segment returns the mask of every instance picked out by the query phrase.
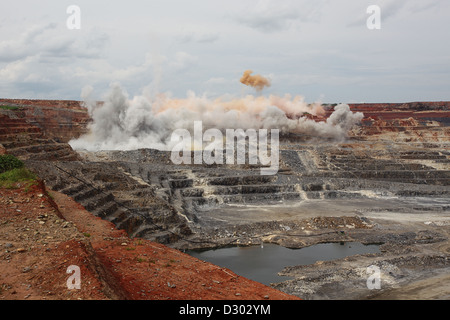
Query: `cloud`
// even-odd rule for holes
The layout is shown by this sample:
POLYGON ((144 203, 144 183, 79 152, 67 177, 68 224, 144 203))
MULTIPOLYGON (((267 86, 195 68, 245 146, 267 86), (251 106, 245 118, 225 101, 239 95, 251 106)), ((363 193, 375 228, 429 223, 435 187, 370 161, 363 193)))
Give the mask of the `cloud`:
POLYGON ((390 19, 395 17, 401 14, 406 15, 417 14, 421 14, 428 10, 433 9, 440 5, 444 3, 442 0, 433 0, 429 1, 417 0, 400 0, 386 0, 384 4, 383 2, 380 6, 382 10, 382 19, 390 19))
POLYGON ((28 71, 31 64, 35 62, 36 59, 32 57, 27 57, 24 59, 10 62, 0 69, 0 77, 1 81, 13 82, 22 80, 28 75, 28 71))
POLYGON ((170 61, 169 66, 173 67, 174 69, 179 71, 185 69, 198 63, 198 58, 187 53, 182 51, 180 51, 175 54, 174 60, 170 61))
POLYGON ((64 3, 57 6, 51 1, 40 2, 24 0, 3 5, 0 16, 0 86, 3 96, 22 97, 25 92, 32 97, 46 96, 73 99, 79 99, 81 88, 89 84, 101 91, 106 90, 111 82, 120 81, 132 95, 142 92, 142 88, 158 83, 151 91, 155 93, 169 92, 175 96, 182 96, 189 90, 212 97, 226 94, 242 96, 249 90, 238 81, 242 72, 249 68, 270 77, 272 85, 260 94, 302 94, 312 101, 323 94, 331 101, 393 101, 419 99, 423 97, 442 100, 448 98, 450 44, 445 41, 450 5, 449 0, 386 0, 368 1, 346 0, 339 1, 321 0, 258 0, 244 1, 230 0, 225 3, 203 1, 195 6, 182 0, 163 2, 156 7, 152 2, 139 1, 131 7, 125 2, 109 3, 107 13, 103 3, 82 0, 78 4, 82 10, 82 30, 67 30, 65 23, 67 16, 64 3), (382 31, 371 32, 366 28, 367 8, 369 4, 378 4, 382 10, 382 31), (387 82, 392 89, 385 91, 387 82), (423 68, 432 64, 434 68, 423 68))
POLYGON ((55 28, 55 24, 48 24, 43 26, 34 26, 30 28, 23 33, 16 39, 9 40, 5 40, 0 42, 0 62, 10 62, 21 59, 25 58, 33 53, 32 47, 34 47, 37 38, 47 30, 55 28))
MULTIPOLYGON (((411 15, 422 14, 430 10, 437 9, 441 6, 448 4, 443 0, 433 0, 429 1, 417 0, 384 0, 378 4, 381 10, 381 15, 382 23, 396 19, 400 17, 405 20, 411 15)), ((358 27, 365 26, 367 19, 369 16, 365 10, 359 10, 359 14, 356 14, 357 18, 353 21, 348 22, 347 25, 349 27, 358 27)), ((361 8, 367 8, 369 5, 359 4, 361 8)))
POLYGON ((10 62, 23 59, 32 56, 38 56, 49 59, 66 58, 98 58, 109 41, 109 36, 105 33, 100 32, 96 30, 91 30, 84 32, 82 37, 76 37, 74 33, 70 32, 54 23, 50 23, 45 25, 35 25, 29 28, 15 39, 0 41, 0 62, 10 62))
POLYGON ((205 81, 205 85, 222 85, 227 84, 231 81, 228 80, 223 77, 213 77, 205 81))
MULTIPOLYGON (((79 81, 86 81, 85 76, 77 78, 76 70, 87 70, 86 66, 94 61, 98 62, 102 56, 110 38, 107 34, 94 29, 87 29, 78 33, 69 31, 66 27, 53 23, 31 25, 22 32, 14 37, 14 32, 11 37, 0 42, 0 84, 4 89, 4 94, 13 97, 59 97, 81 85, 79 81)), ((95 81, 92 77, 89 81, 95 81)))
POLYGON ((235 20, 239 23, 256 30, 265 33, 274 33, 288 30, 294 26, 313 21, 318 22, 321 15, 320 10, 324 8, 324 4, 328 2, 327 0, 305 1, 306 0, 288 1, 259 0, 254 6, 248 7, 243 12, 245 13, 236 13, 235 20))
POLYGON ((418 3, 413 3, 411 7, 411 12, 415 13, 416 12, 421 12, 432 9, 436 9, 439 6, 447 2, 446 0, 435 0, 433 1, 429 1, 424 3, 424 1, 416 2, 418 3))
POLYGON ((202 43, 209 43, 216 42, 220 37, 218 33, 209 33, 207 34, 202 34, 197 37, 197 42, 202 43))
POLYGON ((236 21, 251 28, 258 30, 258 31, 266 33, 282 31, 288 29, 295 21, 299 19, 299 14, 296 9, 293 9, 283 3, 279 4, 264 1, 259 3, 253 8, 244 14, 240 14, 236 17, 236 21))
POLYGON ((219 33, 215 32, 208 33, 190 32, 185 32, 175 37, 177 40, 182 43, 212 43, 217 41, 220 37, 219 33))

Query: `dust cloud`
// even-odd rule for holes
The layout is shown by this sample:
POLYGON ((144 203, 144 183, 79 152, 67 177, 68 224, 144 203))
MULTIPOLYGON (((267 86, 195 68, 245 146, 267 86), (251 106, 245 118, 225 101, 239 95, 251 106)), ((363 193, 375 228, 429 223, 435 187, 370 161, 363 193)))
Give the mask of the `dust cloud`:
POLYGON ((266 87, 270 87, 271 83, 268 79, 260 75, 256 75, 252 76, 253 71, 251 70, 246 70, 240 80, 240 82, 248 86, 250 86, 254 88, 259 91, 263 90, 266 87))
MULTIPOLYGON (((171 150, 174 144, 171 140, 172 133, 178 129, 186 129, 193 133, 194 121, 201 121, 205 130, 214 128, 224 131, 228 129, 279 129, 281 134, 292 133, 305 134, 311 137, 335 139, 337 141, 343 141, 351 128, 362 120, 363 113, 353 113, 347 104, 337 105, 330 117, 317 122, 309 116, 324 116, 326 109, 319 103, 307 104, 303 97, 287 95, 283 96, 271 95, 266 97, 250 95, 237 98, 218 97, 213 99, 189 91, 186 98, 173 98, 165 94, 144 94, 130 98, 127 92, 118 84, 112 84, 102 103, 98 103, 91 98, 93 89, 89 87, 83 89, 82 97, 92 119, 88 127, 90 132, 68 143, 76 150, 98 151, 103 150, 131 150, 143 148, 149 148, 161 150, 171 150)), ((258 89, 270 84, 266 78, 251 75, 251 70, 244 72, 244 82, 258 89)))

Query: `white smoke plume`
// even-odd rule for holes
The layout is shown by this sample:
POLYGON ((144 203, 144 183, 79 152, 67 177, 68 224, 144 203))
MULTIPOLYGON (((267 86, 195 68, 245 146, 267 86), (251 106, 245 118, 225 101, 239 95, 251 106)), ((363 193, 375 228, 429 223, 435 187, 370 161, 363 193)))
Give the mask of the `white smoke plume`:
POLYGON ((187 129, 192 132, 194 121, 202 121, 204 130, 211 128, 216 128, 221 130, 230 129, 279 129, 281 134, 290 132, 307 134, 311 136, 333 138, 340 140, 345 139, 349 130, 363 118, 363 113, 353 113, 347 105, 343 104, 336 106, 334 111, 326 121, 317 122, 305 116, 305 112, 318 117, 326 112, 321 104, 307 104, 301 96, 292 97, 288 95, 283 97, 271 95, 267 97, 249 95, 241 98, 231 99, 220 98, 212 99, 189 92, 187 97, 183 99, 171 98, 164 94, 160 94, 153 97, 141 96, 136 96, 130 99, 126 91, 117 84, 113 84, 102 105, 98 104, 89 98, 91 87, 83 90, 85 104, 92 119, 89 128, 89 133, 69 143, 76 150, 96 151, 101 150, 130 150, 142 148, 150 148, 162 150, 170 150, 173 146, 171 135, 175 129, 187 129))

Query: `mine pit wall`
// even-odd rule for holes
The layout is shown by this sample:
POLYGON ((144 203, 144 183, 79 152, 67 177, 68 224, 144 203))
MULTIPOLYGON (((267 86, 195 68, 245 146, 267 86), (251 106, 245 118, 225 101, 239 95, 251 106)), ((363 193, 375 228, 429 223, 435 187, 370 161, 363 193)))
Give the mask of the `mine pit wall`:
MULTIPOLYGON (((429 130, 439 126, 444 133, 443 138, 448 138, 450 134, 449 130, 443 127, 450 127, 450 102, 443 102, 422 102, 400 103, 374 103, 348 104, 353 112, 361 112, 365 115, 361 126, 362 130, 355 138, 381 134, 387 132, 420 131, 429 130)), ((28 122, 40 128, 49 137, 61 142, 67 142, 87 132, 87 125, 91 120, 83 102, 68 100, 38 100, 16 99, 0 99, 0 105, 20 106, 22 113, 20 117, 26 118, 28 122)), ((334 110, 334 105, 327 105, 325 117, 311 117, 318 121, 324 121, 334 110)))
POLYGON ((67 143, 72 139, 79 137, 87 132, 87 125, 91 120, 87 110, 80 101, 56 100, 36 100, 14 99, 0 99, 0 105, 6 105, 20 108, 16 110, 8 112, 4 110, 0 111, 7 114, 12 117, 16 117, 24 119, 30 124, 39 128, 44 132, 47 137, 59 142, 67 143))

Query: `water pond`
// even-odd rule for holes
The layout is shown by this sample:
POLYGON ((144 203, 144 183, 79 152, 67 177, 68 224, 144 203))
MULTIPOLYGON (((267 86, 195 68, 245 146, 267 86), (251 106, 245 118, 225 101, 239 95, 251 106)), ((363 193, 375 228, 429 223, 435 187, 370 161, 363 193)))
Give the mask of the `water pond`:
POLYGON ((337 259, 358 254, 379 253, 379 245, 366 245, 356 242, 343 242, 339 243, 329 243, 319 244, 299 249, 290 249, 274 244, 266 244, 255 246, 237 246, 222 248, 211 250, 192 250, 185 252, 199 259, 210 262, 219 266, 228 268, 237 274, 267 285, 284 281, 290 278, 279 276, 277 275, 284 267, 291 266, 312 264, 318 261, 325 261, 337 259))

